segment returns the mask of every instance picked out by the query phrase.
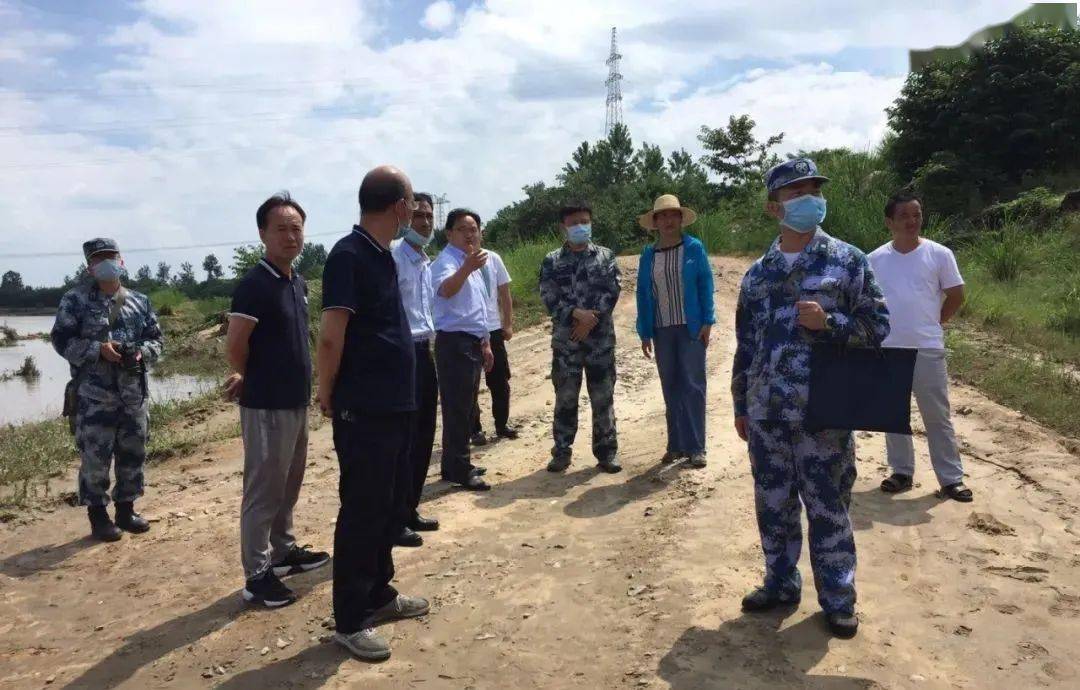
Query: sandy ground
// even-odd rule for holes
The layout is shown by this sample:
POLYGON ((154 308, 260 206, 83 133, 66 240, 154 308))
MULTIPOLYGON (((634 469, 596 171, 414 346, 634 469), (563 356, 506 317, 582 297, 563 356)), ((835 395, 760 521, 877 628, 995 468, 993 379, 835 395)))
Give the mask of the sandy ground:
MULTIPOLYGON (((106 545, 89 541, 83 511, 65 508, 28 525, 0 527, 0 688, 345 688, 943 688, 1080 688, 1080 531, 1080 460, 1065 449, 1067 441, 961 385, 952 391, 957 427, 976 501, 967 505, 938 500, 921 437, 916 489, 895 499, 876 490, 884 474, 883 437, 859 434, 859 481, 852 510, 859 556, 860 634, 849 642, 829 638, 816 604, 806 555, 804 604, 790 616, 740 614, 739 600, 762 576, 746 451, 732 430, 728 387, 733 341, 733 302, 744 262, 718 259, 717 310, 720 320, 709 356, 709 466, 703 470, 658 465, 665 446, 662 399, 654 365, 642 358, 633 331, 632 274, 617 313, 619 331, 617 407, 623 474, 598 474, 588 454, 589 416, 584 412, 575 463, 564 477, 546 473, 552 399, 546 330, 521 331, 510 344, 514 418, 525 427, 521 440, 493 445, 480 454, 496 487, 487 495, 455 491, 431 476, 423 510, 444 523, 422 548, 396 550, 399 589, 431 598, 433 612, 423 619, 386 625, 394 656, 379 666, 358 662, 327 641, 331 567, 290 579, 302 597, 295 605, 272 613, 242 604, 237 527, 242 468, 240 443, 233 440, 150 469, 143 512, 157 519, 150 533, 106 545)), ((329 550, 337 504, 337 470, 327 425, 313 433, 307 479, 296 513, 299 539, 329 550)))

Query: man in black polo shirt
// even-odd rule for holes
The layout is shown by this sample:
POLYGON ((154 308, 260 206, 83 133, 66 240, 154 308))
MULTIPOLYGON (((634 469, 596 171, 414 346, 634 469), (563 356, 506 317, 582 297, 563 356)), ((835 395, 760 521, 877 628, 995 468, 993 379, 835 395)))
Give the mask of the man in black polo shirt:
POLYGON ((327 563, 330 555, 298 546, 292 534, 292 516, 305 472, 308 434, 307 416, 312 374, 309 341, 307 287, 303 278, 292 270, 292 263, 302 250, 305 212, 286 192, 267 199, 256 211, 257 227, 266 252, 263 258, 239 280, 233 295, 226 345, 229 362, 234 372, 226 384, 226 397, 239 400, 245 454, 240 533, 241 556, 246 582, 242 597, 247 601, 273 608, 293 603, 295 595, 278 577, 314 569, 327 563))
POLYGON ((389 643, 376 633, 373 626, 381 621, 422 616, 430 610, 427 600, 398 594, 390 584, 394 574, 392 546, 409 519, 412 472, 410 447, 415 409, 415 353, 409 323, 401 301, 395 262, 388 245, 409 224, 416 206, 410 180, 397 168, 382 166, 366 174, 359 191, 360 223, 330 251, 323 274, 323 310, 318 348, 319 403, 323 413, 333 419, 334 442, 340 466, 339 493, 341 502, 334 537, 333 605, 336 627, 335 641, 361 659, 376 661, 390 657, 389 643))

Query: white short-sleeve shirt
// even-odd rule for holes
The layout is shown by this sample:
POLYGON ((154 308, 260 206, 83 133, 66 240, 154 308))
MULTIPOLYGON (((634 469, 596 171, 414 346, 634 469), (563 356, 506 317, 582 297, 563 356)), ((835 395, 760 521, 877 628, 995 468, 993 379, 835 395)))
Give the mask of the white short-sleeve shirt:
POLYGON ((890 334, 882 344, 888 347, 923 349, 944 349, 944 333, 940 321, 941 308, 945 298, 944 291, 964 284, 953 252, 948 248, 931 240, 922 238, 917 248, 905 254, 897 251, 891 241, 873 251, 868 257, 875 276, 884 293, 890 320, 890 334))
POLYGON ((498 288, 511 283, 511 278, 501 257, 493 251, 487 249, 488 260, 484 268, 480 272, 486 280, 487 292, 487 304, 488 322, 492 330, 503 328, 498 302, 498 288))

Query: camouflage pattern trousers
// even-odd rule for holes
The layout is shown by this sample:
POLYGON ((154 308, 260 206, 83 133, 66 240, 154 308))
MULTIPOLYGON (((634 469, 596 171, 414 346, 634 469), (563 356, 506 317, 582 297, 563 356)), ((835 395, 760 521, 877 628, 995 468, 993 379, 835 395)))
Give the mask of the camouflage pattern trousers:
POLYGON ((854 438, 850 431, 826 431, 811 433, 794 423, 750 420, 748 427, 749 451, 754 482, 756 514, 766 566, 765 588, 787 599, 800 596, 802 582, 797 566, 802 547, 801 504, 806 507, 809 530, 809 550, 819 604, 826 613, 853 613, 856 597, 854 579, 856 564, 855 543, 848 512, 852 489, 856 476, 854 438))
POLYGON ((614 350, 615 346, 614 336, 606 337, 590 337, 581 342, 553 341, 552 380, 555 392, 553 428, 554 445, 553 456, 571 456, 578 425, 579 398, 583 374, 585 378, 592 411, 593 426, 592 437, 592 452, 597 461, 615 457, 618 449, 613 399, 616 374, 614 350))
POLYGON ((78 477, 80 503, 89 506, 106 506, 109 502, 110 468, 115 457, 115 482, 111 499, 117 503, 134 501, 143 495, 144 485, 143 471, 148 433, 148 398, 144 397, 139 404, 127 405, 120 401, 104 403, 79 397, 76 421, 75 442, 81 457, 81 464, 78 477))

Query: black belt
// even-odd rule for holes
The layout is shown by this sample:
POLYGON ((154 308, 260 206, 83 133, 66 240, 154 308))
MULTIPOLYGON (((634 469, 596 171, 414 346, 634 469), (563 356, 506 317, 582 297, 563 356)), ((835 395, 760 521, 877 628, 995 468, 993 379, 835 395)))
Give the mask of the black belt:
POLYGON ((465 337, 477 342, 482 342, 484 338, 460 331, 437 331, 437 336, 450 337, 465 337))

